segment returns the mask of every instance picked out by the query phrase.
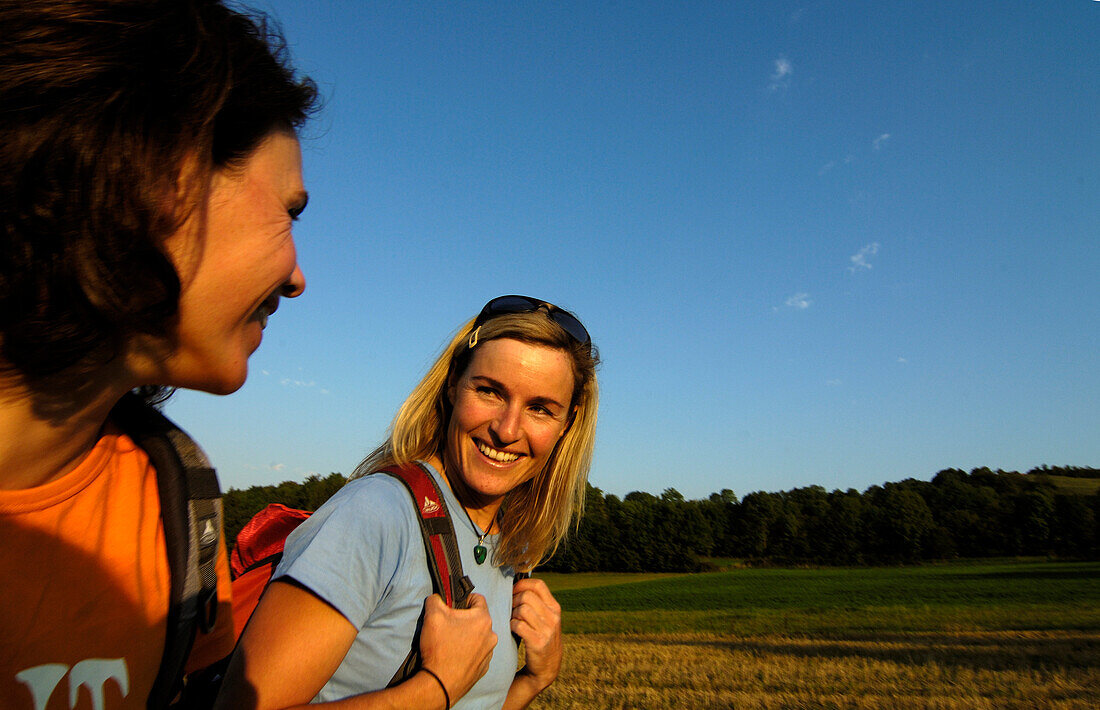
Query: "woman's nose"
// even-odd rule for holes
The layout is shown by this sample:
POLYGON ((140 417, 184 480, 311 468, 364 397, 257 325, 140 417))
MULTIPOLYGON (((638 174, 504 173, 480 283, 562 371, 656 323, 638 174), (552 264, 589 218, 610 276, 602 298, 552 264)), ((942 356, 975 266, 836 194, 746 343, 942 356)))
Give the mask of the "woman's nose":
POLYGON ((306 284, 303 272, 300 267, 296 263, 295 268, 290 277, 282 286, 281 296, 289 298, 293 298, 299 296, 304 291, 306 284))
POLYGON ((493 422, 492 431, 502 444, 509 444, 518 440, 520 428, 520 408, 517 406, 505 405, 500 411, 495 421, 493 422))

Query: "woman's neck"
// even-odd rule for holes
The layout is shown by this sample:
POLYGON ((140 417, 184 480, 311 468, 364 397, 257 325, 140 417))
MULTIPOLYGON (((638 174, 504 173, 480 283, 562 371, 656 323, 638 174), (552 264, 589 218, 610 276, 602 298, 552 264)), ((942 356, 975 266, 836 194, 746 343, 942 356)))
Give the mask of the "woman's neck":
POLYGON ((34 392, 9 378, 0 379, 0 490, 19 490, 37 487, 57 479, 73 470, 94 447, 112 407, 127 390, 113 387, 96 387, 87 382, 76 390, 53 396, 34 392))

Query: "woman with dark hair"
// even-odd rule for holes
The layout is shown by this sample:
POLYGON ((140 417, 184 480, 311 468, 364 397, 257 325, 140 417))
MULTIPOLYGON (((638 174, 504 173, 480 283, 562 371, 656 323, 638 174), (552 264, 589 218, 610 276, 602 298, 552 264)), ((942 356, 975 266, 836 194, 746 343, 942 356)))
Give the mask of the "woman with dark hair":
MULTIPOLYGON (((296 260, 291 225, 306 203, 296 131, 317 101, 313 83, 297 78, 282 58, 277 39, 261 23, 211 0, 2 0, 0 9, 0 329, 0 695, 2 708, 141 708, 167 705, 179 680, 157 675, 162 666, 173 669, 167 636, 174 631, 170 601, 171 584, 157 473, 149 457, 120 426, 113 408, 134 389, 153 399, 175 386, 228 394, 244 384, 249 356, 260 344, 262 329, 281 298, 300 295, 305 282, 296 260)), ((218 543, 216 623, 195 639, 186 668, 196 670, 230 653, 234 643, 224 542, 218 543)))
POLYGON ((356 477, 290 536, 282 563, 246 630, 227 676, 222 707, 282 708, 320 702, 343 708, 406 707, 415 702, 455 708, 524 707, 557 677, 562 657, 560 608, 543 582, 525 575, 551 555, 581 510, 593 448, 598 398, 596 375, 598 354, 582 324, 571 313, 543 301, 522 296, 504 296, 492 300, 458 332, 396 414, 388 440, 358 467, 356 477), (419 516, 403 486, 389 476, 368 474, 415 461, 434 477, 453 518, 462 566, 488 609, 497 641, 485 674, 479 681, 443 658, 424 656, 418 673, 404 683, 386 688, 413 642, 424 599, 432 587, 419 530, 419 516), (517 673, 517 638, 525 643, 525 665, 517 673))
MULTIPOLYGON (((171 630, 169 567, 157 476, 150 458, 120 426, 116 405, 137 389, 153 400, 175 386, 229 394, 245 382, 248 361, 281 297, 297 297, 306 285, 296 259, 292 225, 306 205, 297 132, 317 103, 313 82, 296 76, 283 57, 281 41, 261 20, 227 8, 220 0, 0 0, 0 360, 0 708, 160 708, 172 698, 153 691, 171 630)), ((224 541, 218 544, 217 623, 196 638, 187 667, 197 669, 230 653, 233 642, 224 541)))

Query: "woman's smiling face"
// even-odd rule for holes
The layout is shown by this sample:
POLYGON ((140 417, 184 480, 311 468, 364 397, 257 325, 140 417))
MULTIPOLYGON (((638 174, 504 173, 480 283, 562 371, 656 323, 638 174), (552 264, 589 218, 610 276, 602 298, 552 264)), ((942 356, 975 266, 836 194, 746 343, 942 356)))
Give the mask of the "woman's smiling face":
POLYGON ((541 471, 568 426, 574 378, 570 356, 563 350, 500 337, 478 345, 464 371, 455 377, 448 387, 448 395, 453 408, 448 424, 444 451, 445 469, 452 486, 462 486, 467 507, 486 509, 494 513, 506 494, 541 471))
POLYGON ((192 221, 166 241, 181 280, 178 324, 171 353, 159 368, 158 383, 224 394, 238 389, 246 379, 248 357, 259 347, 267 320, 277 307, 280 296, 297 297, 306 285, 298 265, 291 226, 307 200, 302 178, 299 142, 290 131, 275 131, 263 140, 239 168, 215 171, 206 202, 193 216, 192 221))

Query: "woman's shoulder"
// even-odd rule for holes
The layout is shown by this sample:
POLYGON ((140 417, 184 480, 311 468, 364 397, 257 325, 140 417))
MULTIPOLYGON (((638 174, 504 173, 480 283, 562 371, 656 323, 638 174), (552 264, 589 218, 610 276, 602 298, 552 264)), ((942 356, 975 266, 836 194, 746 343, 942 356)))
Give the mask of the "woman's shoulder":
POLYGON ((354 498, 370 498, 389 499, 401 496, 409 497, 400 481, 391 476, 381 472, 376 472, 351 479, 336 495, 342 494, 354 498))
POLYGON ((405 549, 421 536, 412 499, 399 483, 383 475, 369 475, 349 482, 320 507, 287 537, 283 569, 300 558, 308 560, 318 557, 343 560, 345 565, 371 551, 405 549), (357 544, 347 545, 348 540, 355 540, 357 544))
POLYGON ((362 519, 362 511, 370 511, 370 519, 387 523, 408 519, 414 519, 415 510, 410 495, 400 482, 387 475, 381 474, 371 474, 349 481, 313 514, 319 521, 330 517, 343 518, 350 516, 356 519, 362 519))

